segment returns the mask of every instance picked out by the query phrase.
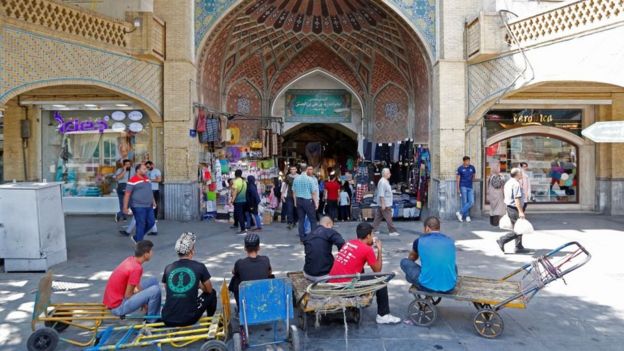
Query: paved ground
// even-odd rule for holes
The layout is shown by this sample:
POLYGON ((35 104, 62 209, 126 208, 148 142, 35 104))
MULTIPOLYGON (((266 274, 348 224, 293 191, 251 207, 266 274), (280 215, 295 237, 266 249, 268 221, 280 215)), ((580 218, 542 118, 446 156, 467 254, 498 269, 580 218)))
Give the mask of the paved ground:
MULTIPOLYGON (((590 263, 567 277, 567 286, 561 281, 548 286, 532 300, 527 310, 504 310, 505 333, 497 340, 488 340, 477 336, 471 326, 475 309, 470 304, 444 300, 439 307, 440 318, 431 328, 423 328, 405 325, 379 326, 374 323, 375 307, 366 308, 360 328, 349 324, 348 343, 344 339, 344 330, 338 321, 309 331, 305 336, 305 349, 310 351, 333 350, 562 350, 621 350, 624 343, 624 302, 621 295, 624 290, 624 266, 621 262, 621 249, 624 245, 624 217, 609 217, 587 214, 551 214, 530 216, 538 233, 525 238, 525 246, 534 250, 533 255, 537 255, 568 241, 577 240, 586 246, 594 256, 590 263)), ((67 217, 68 261, 53 268, 55 280, 72 283, 69 290, 55 292, 54 301, 99 301, 107 279, 115 265, 131 253, 131 242, 117 234, 117 225, 108 217, 67 217)), ((228 277, 236 259, 243 256, 242 237, 234 234, 227 224, 198 222, 184 223, 160 221, 158 237, 151 237, 156 244, 154 259, 145 266, 146 274, 159 277, 166 264, 176 259, 173 244, 180 232, 190 230, 199 234, 197 258, 206 264, 215 282, 228 277)), ((501 254, 494 241, 500 234, 499 230, 490 226, 486 219, 476 220, 470 224, 453 222, 443 223, 443 231, 457 239, 460 273, 486 277, 500 277, 531 259, 531 255, 501 254)), ((22 350, 30 333, 30 321, 36 285, 42 275, 37 273, 0 273, 0 350, 22 350)), ((301 270, 303 253, 295 231, 288 232, 283 224, 272 224, 262 232, 263 254, 268 255, 278 276, 284 276, 287 271, 301 270)), ((395 238, 380 234, 384 244, 384 270, 399 272, 398 263, 407 253, 421 226, 421 222, 399 222, 402 236, 395 238)), ((403 318, 411 299, 407 291, 408 286, 400 274, 390 285, 391 308, 393 313, 403 318)), ((340 223, 337 229, 347 238, 353 238, 356 223, 340 223)), ((282 346, 273 349, 288 349, 282 346)))

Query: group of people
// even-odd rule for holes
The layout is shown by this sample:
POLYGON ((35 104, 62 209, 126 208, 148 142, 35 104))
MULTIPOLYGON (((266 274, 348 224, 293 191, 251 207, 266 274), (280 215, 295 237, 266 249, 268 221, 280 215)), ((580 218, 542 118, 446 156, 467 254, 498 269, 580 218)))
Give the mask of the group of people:
POLYGON ((160 170, 155 167, 152 161, 133 165, 131 160, 126 159, 122 161, 122 166, 118 168, 114 174, 114 177, 117 182, 117 193, 119 200, 119 212, 115 214, 115 221, 126 220, 128 215, 133 214, 131 222, 127 225, 125 229, 119 232, 123 235, 128 236, 135 242, 142 241, 145 235, 157 235, 157 229, 156 220, 160 196, 159 185, 162 181, 162 175, 160 170), (136 233, 132 235, 133 229, 136 229, 136 233))
MULTIPOLYGON (((161 311, 161 288, 156 278, 142 278, 144 264, 153 257, 153 243, 147 239, 137 242, 134 255, 127 258, 116 267, 106 285, 103 302, 113 315, 124 316, 142 310, 146 313, 145 319, 151 322, 161 319, 167 326, 185 326, 194 324, 205 314, 210 317, 216 312, 217 296, 210 281, 211 276, 205 265, 193 259, 196 253, 196 234, 186 232, 181 234, 175 245, 178 260, 166 266, 161 279, 166 294, 164 306, 161 311)), ((349 279, 331 277, 363 273, 367 264, 375 274, 383 270, 383 243, 373 235, 373 226, 365 222, 357 225, 356 238, 347 241, 334 228, 334 221, 326 216, 320 219, 320 224, 304 238, 305 261, 303 266, 304 276, 311 281, 327 280, 331 283, 349 282, 349 279), (338 251, 333 254, 333 246, 338 251)), ((449 292, 454 289, 457 279, 455 241, 440 232, 440 220, 435 217, 428 217, 424 223, 424 234, 412 243, 410 255, 399 263, 409 282, 424 291, 449 292)), ((260 255, 260 237, 255 233, 248 233, 243 241, 247 257, 235 261, 228 289, 232 291, 238 305, 240 284, 245 281, 274 278, 269 257, 260 255)), ((387 287, 376 292, 377 310, 376 322, 380 324, 398 324, 402 319, 391 314, 387 287)))

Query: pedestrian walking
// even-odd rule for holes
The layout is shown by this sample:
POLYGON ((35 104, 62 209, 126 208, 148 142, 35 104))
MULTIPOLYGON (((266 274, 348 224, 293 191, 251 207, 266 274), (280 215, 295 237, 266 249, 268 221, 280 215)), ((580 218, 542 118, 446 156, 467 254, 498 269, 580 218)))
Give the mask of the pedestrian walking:
POLYGON ((399 234, 393 224, 392 218, 393 212, 392 208, 393 200, 392 188, 389 182, 391 175, 390 169, 384 168, 382 171, 382 176, 377 185, 377 189, 375 195, 375 202, 378 206, 375 210, 373 225, 373 230, 376 235, 379 233, 378 228, 382 220, 385 219, 390 236, 398 236, 399 234))
POLYGON ((336 177, 335 172, 330 173, 330 179, 325 184, 325 196, 327 207, 327 214, 331 219, 334 223, 337 219, 338 215, 338 207, 339 195, 341 188, 341 186, 336 177))
POLYGON ((490 224, 498 227, 500 218, 506 214, 506 206, 504 200, 504 186, 505 182, 504 178, 500 173, 499 165, 494 163, 491 167, 492 174, 488 177, 486 186, 487 192, 487 197, 490 207, 490 224))
POLYGON ((237 219, 240 226, 240 231, 237 233, 242 234, 246 233, 245 221, 245 211, 246 201, 247 187, 247 183, 242 177, 242 170, 239 169, 235 171, 235 179, 233 183, 233 188, 232 195, 230 201, 234 206, 234 215, 237 219))
POLYGON ((259 205, 261 201, 259 196, 257 187, 255 177, 250 174, 247 178, 246 203, 245 210, 246 228, 249 229, 251 228, 251 217, 253 216, 256 228, 253 229, 253 231, 258 231, 262 230, 262 225, 261 220, 259 214, 259 205))
POLYGON ((526 210, 527 205, 531 200, 531 187, 530 180, 528 172, 528 163, 526 162, 522 162, 521 161, 520 166, 522 170, 522 177, 520 181, 521 186, 523 191, 524 199, 524 205, 523 210, 527 211, 526 210))
POLYGON ((346 181, 342 187, 341 191, 339 195, 339 220, 347 221, 350 217, 350 205, 351 199, 349 195, 349 185, 346 181))
POLYGON ((286 214, 287 221, 289 230, 292 229, 297 222, 297 214, 295 204, 296 199, 293 195, 293 189, 292 185, 295 179, 298 175, 296 166, 289 166, 289 174, 285 178, 282 184, 281 195, 282 193, 282 209, 286 214))
POLYGON ((152 188, 152 192, 155 200, 156 206, 154 209, 154 215, 157 220, 158 217, 158 213, 160 201, 160 194, 159 187, 162 180, 162 174, 159 169, 154 167, 153 161, 147 161, 145 164, 148 170, 147 176, 150 180, 152 188))
POLYGON ((154 211, 153 210, 156 205, 152 191, 151 183, 147 175, 147 167, 143 164, 139 164, 135 166, 135 175, 129 179, 124 196, 123 213, 128 214, 128 208, 132 209, 132 212, 136 221, 136 234, 130 238, 135 242, 141 241, 146 233, 155 225, 154 211))
POLYGON ((308 166, 305 173, 296 177, 293 183, 293 195, 298 215, 298 231, 301 241, 303 241, 305 237, 305 218, 307 217, 310 222, 311 230, 315 229, 317 224, 316 211, 319 206, 319 193, 318 182, 314 176, 313 170, 313 166, 308 166))
MULTIPOLYGON (((231 199, 232 195, 234 191, 233 186, 234 179, 229 179, 228 182, 228 199, 231 199)), ((234 214, 233 215, 233 225, 229 227, 232 229, 235 229, 239 227, 238 217, 234 214)))
MULTIPOLYGON (((516 222, 519 218, 525 218, 524 207, 524 196, 522 193, 522 188, 519 181, 522 177, 522 171, 518 168, 513 168, 510 173, 511 177, 504 185, 504 202, 506 206, 506 211, 514 227, 516 222)), ((522 244, 522 235, 519 235, 512 231, 511 233, 505 235, 496 241, 501 251, 505 252, 504 245, 510 241, 515 240, 516 253, 522 253, 527 251, 522 244)))
POLYGON ((123 201, 127 184, 129 180, 134 174, 132 165, 132 161, 128 159, 123 159, 121 167, 117 168, 114 174, 114 177, 117 182, 117 191, 119 206, 119 211, 115 215, 115 222, 117 222, 121 219, 125 220, 127 219, 126 215, 123 211, 123 201))
MULTIPOLYGON (((136 227, 136 220, 134 216, 132 216, 132 218, 127 226, 119 231, 121 235, 127 236, 132 235, 136 227)), ((149 229, 146 235, 156 235, 158 234, 157 223, 155 222, 153 226, 149 229)))
POLYGON ((463 160, 463 164, 457 169, 456 176, 456 188, 461 200, 461 209, 455 213, 460 223, 464 221, 471 222, 470 211, 474 203, 474 197, 473 182, 476 171, 475 167, 470 164, 470 157, 464 155, 463 160))

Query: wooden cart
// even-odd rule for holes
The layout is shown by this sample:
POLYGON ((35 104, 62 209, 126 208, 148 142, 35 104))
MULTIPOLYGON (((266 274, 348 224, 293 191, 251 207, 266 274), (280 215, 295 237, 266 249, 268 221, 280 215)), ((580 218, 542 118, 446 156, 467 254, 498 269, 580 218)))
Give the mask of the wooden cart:
POLYGON ((361 309, 370 305, 377 290, 384 288, 395 275, 394 273, 377 273, 335 276, 330 279, 352 279, 346 283, 329 283, 330 277, 314 283, 304 277, 303 272, 291 272, 286 275, 291 279, 294 291, 293 295, 295 307, 299 309, 298 320, 301 329, 306 330, 308 326, 308 319, 314 315, 340 314, 345 313, 347 320, 360 324, 361 316, 361 309))
POLYGON ((504 308, 513 308, 524 309, 535 294, 548 284, 583 266, 592 258, 589 252, 577 242, 570 242, 527 264, 500 279, 492 279, 464 276, 459 276, 455 289, 448 293, 440 293, 427 291, 413 285, 408 291, 416 298, 408 306, 408 316, 413 323, 420 326, 429 326, 434 323, 438 315, 436 306, 444 298, 471 302, 477 310, 473 320, 474 328, 480 336, 488 338, 495 338, 501 335, 504 329, 504 323, 498 311, 504 308), (518 277, 520 273, 524 273, 519 280, 509 280, 513 277, 518 277))

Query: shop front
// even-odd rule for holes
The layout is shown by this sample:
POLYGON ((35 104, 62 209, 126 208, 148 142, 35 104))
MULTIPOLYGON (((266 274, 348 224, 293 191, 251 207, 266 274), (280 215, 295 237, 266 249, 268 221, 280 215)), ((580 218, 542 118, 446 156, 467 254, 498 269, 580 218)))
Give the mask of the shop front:
MULTIPOLYGON (((520 167, 526 162, 530 186, 529 203, 533 208, 544 209, 577 209, 592 210, 594 201, 593 192, 595 188, 593 167, 583 167, 594 162, 592 155, 593 146, 582 138, 581 134, 586 109, 502 109, 489 111, 485 118, 485 126, 488 137, 484 153, 484 172, 486 180, 496 168, 508 179, 511 168, 520 167)), ((489 204, 486 193, 484 203, 489 204)))
POLYGON ((142 109, 121 110, 42 110, 41 136, 42 180, 62 182, 63 204, 66 213, 115 213, 119 210, 118 199, 115 189, 117 185, 114 175, 117 168, 121 166, 123 160, 128 159, 135 163, 150 160, 151 128, 148 116, 142 109))

